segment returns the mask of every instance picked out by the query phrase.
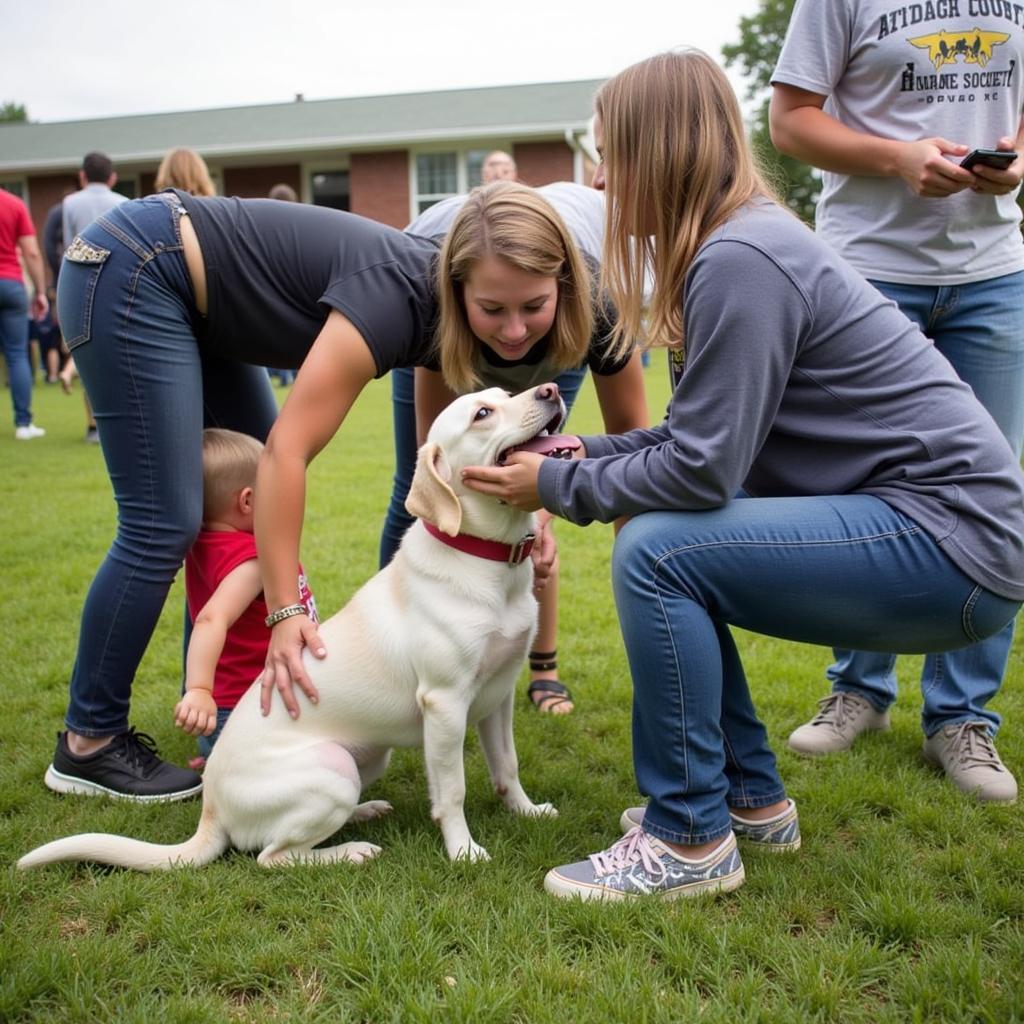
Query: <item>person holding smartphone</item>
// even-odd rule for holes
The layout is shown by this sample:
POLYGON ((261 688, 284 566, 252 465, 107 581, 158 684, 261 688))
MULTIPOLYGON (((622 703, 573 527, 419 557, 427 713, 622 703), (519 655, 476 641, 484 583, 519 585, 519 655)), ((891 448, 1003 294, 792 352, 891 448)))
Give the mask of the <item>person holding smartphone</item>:
MULTIPOLYGON (((921 328, 991 414, 1019 459, 1024 435, 1024 246, 1016 197, 1024 171, 1024 87, 1019 70, 1024 59, 1024 27, 995 12, 981 15, 941 5, 922 7, 923 20, 905 25, 883 0, 797 0, 772 83, 769 127, 777 149, 824 170, 815 230, 921 328), (999 151, 1007 156, 974 155, 973 149, 999 151)), ((1000 687, 1012 639, 1012 621, 1000 633, 968 648, 926 656, 922 678, 924 757, 943 768, 955 786, 983 800, 1008 802, 1017 798, 1016 780, 1000 759, 993 742, 1001 717, 986 706, 1000 687)), ((802 754, 820 754, 848 749, 861 732, 889 727, 888 708, 896 698, 895 655, 839 649, 827 674, 833 684, 817 715, 790 735, 789 746, 802 754)))

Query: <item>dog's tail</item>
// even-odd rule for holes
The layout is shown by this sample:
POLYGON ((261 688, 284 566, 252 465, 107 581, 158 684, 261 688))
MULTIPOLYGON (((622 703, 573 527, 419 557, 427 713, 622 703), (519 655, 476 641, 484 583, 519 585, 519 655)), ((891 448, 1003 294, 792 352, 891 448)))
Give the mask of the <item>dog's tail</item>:
POLYGON ((96 833, 81 834, 59 839, 41 846, 22 857, 17 863, 18 869, 27 869, 60 861, 87 861, 144 871, 164 870, 180 866, 201 866, 211 862, 223 853, 229 845, 228 833, 216 822, 212 808, 205 803, 198 827, 193 837, 181 844, 161 845, 110 834, 96 833))

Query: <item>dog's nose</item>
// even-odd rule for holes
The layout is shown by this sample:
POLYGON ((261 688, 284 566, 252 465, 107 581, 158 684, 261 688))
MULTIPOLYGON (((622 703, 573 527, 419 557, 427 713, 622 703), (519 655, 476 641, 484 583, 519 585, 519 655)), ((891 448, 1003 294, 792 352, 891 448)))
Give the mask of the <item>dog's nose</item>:
POLYGON ((560 396, 558 385, 552 381, 538 386, 535 394, 535 398, 542 401, 557 400, 560 396))

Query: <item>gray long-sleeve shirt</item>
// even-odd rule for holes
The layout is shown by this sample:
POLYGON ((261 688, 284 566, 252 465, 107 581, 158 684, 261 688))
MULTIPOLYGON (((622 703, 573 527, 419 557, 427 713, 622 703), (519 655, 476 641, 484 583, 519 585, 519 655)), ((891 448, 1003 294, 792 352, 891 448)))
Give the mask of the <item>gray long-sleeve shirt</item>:
POLYGON ((698 510, 723 505, 742 488, 752 497, 873 493, 920 524, 966 575, 999 595, 1024 600, 1024 474, 993 420, 930 342, 897 308, 790 214, 765 199, 744 207, 703 244, 686 276, 683 299, 687 365, 661 425, 653 429, 583 438, 589 458, 572 462, 546 460, 540 468, 539 490, 546 509, 580 524, 653 510, 698 510))

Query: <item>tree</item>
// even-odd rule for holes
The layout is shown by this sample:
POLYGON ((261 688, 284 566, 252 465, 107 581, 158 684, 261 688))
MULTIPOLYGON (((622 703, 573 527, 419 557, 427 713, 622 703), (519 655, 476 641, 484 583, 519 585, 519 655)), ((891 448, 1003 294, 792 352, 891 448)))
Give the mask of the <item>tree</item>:
POLYGON ((752 16, 740 18, 740 39, 738 43, 724 46, 722 52, 727 66, 738 65, 748 82, 745 98, 759 102, 749 125, 751 142, 758 154, 768 177, 772 180, 791 208, 804 220, 813 224, 815 203, 820 192, 820 177, 817 171, 806 164, 778 152, 771 143, 768 124, 768 106, 771 75, 776 65, 796 0, 760 0, 760 10, 752 16))
POLYGON ((0 104, 0 122, 27 122, 28 118, 27 111, 24 105, 15 103, 12 101, 5 101, 0 104))

